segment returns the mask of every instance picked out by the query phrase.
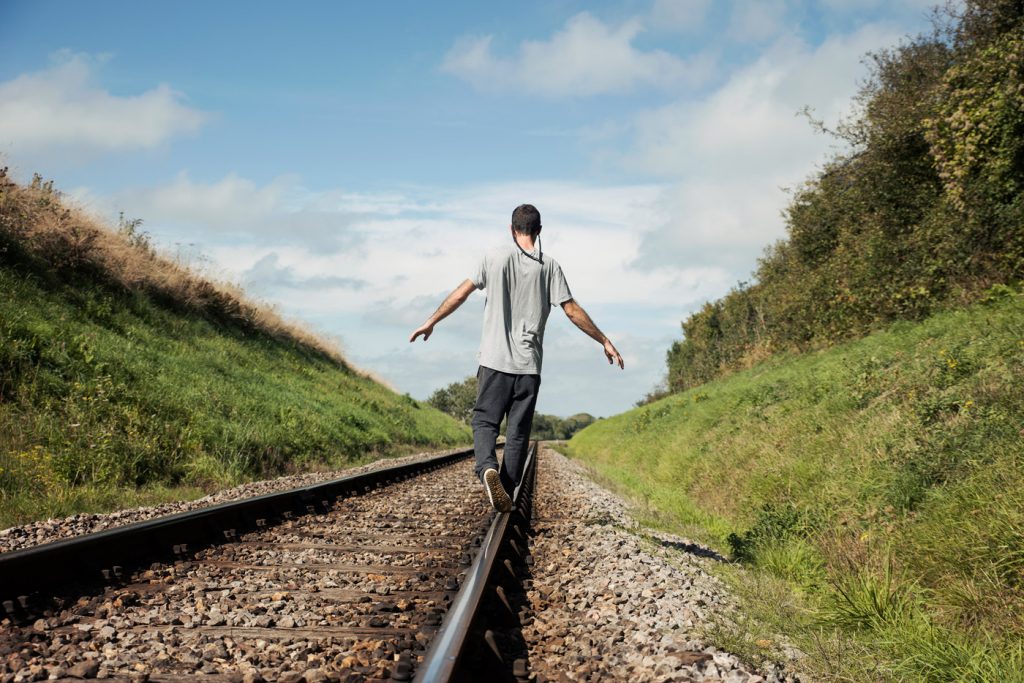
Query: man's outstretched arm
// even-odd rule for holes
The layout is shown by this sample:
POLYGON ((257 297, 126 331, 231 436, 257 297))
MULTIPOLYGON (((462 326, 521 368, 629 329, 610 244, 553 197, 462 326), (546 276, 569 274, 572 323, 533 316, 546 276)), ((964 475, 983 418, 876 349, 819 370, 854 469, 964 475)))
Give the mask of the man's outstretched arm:
POLYGON ((422 334, 424 342, 428 339, 437 323, 455 311, 468 297, 476 288, 471 280, 467 279, 448 296, 426 322, 414 331, 408 340, 412 342, 416 340, 422 334))
POLYGON ((577 327, 604 347, 604 351, 610 364, 617 363, 620 369, 624 369, 624 360, 610 340, 603 334, 583 308, 576 303, 574 299, 570 299, 562 304, 562 308, 568 317, 577 327))

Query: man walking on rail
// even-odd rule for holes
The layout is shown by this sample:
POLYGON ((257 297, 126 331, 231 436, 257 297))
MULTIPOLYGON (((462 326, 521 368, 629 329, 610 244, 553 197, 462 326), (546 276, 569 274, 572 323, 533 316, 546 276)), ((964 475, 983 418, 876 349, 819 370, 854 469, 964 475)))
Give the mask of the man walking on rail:
POLYGON ((511 224, 512 244, 492 250, 482 258, 474 274, 455 289, 425 323, 413 332, 409 341, 413 343, 420 335, 426 342, 437 323, 452 313, 477 289, 487 289, 477 377, 478 391, 472 419, 476 462, 475 473, 482 481, 492 506, 502 512, 510 512, 512 505, 510 495, 521 480, 540 382, 544 330, 551 306, 559 305, 576 326, 603 346, 608 361, 624 369, 624 361, 613 344, 597 327, 586 312, 574 300, 561 269, 556 261, 542 252, 540 246, 541 221, 539 211, 532 205, 522 204, 513 211, 511 224), (507 428, 503 464, 499 471, 495 449, 500 423, 507 415, 507 428))

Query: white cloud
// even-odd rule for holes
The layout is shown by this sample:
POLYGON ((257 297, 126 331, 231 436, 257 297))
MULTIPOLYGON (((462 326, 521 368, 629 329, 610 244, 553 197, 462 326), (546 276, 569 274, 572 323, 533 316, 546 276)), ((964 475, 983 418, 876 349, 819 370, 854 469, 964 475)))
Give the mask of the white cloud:
POLYGON ((544 369, 538 411, 559 413, 588 412, 597 416, 608 416, 626 409, 652 389, 665 375, 665 353, 672 340, 678 337, 678 321, 662 335, 635 334, 624 324, 617 324, 622 312, 614 309, 599 309, 595 317, 609 321, 601 327, 615 342, 625 361, 625 371, 608 365, 600 346, 578 332, 564 316, 553 313, 545 339, 544 369))
POLYGON ((328 252, 342 248, 354 248, 361 236, 350 228, 353 221, 369 216, 390 215, 407 209, 400 198, 389 195, 374 196, 344 193, 337 190, 313 192, 302 186, 297 176, 280 176, 262 184, 233 173, 211 182, 195 181, 187 171, 181 171, 171 182, 159 186, 127 188, 101 200, 89 198, 94 210, 113 215, 122 210, 130 218, 142 218, 146 229, 163 241, 202 243, 210 244, 231 239, 251 245, 297 244, 314 251, 328 252))
MULTIPOLYGON (((873 8, 885 5, 890 7, 903 8, 913 11, 927 12, 944 3, 935 0, 821 0, 822 4, 830 10, 842 12, 853 12, 862 11, 867 8, 873 8)), ((963 5, 962 0, 953 0, 952 5, 957 8, 963 5)))
POLYGON ((264 291, 285 290, 295 290, 299 293, 310 290, 353 290, 357 291, 365 289, 368 283, 363 280, 335 274, 327 274, 309 275, 299 272, 295 267, 283 266, 279 263, 279 257, 277 253, 272 252, 261 258, 250 268, 242 274, 243 283, 264 291))
POLYGON ((569 19, 564 28, 545 41, 528 40, 520 44, 517 56, 508 58, 496 56, 492 47, 493 36, 463 38, 452 47, 440 67, 484 90, 518 87, 532 93, 550 97, 581 96, 626 92, 641 86, 663 88, 704 82, 711 73, 713 65, 706 55, 685 60, 662 50, 642 51, 633 46, 633 41, 643 29, 642 22, 636 17, 616 26, 611 26, 584 12, 569 19))
POLYGON ((208 115, 188 106, 183 95, 163 83, 138 95, 116 96, 95 84, 95 75, 104 59, 63 52, 57 55, 55 64, 45 70, 22 75, 0 84, 0 142, 11 145, 15 153, 59 149, 79 153, 156 147, 175 135, 196 131, 205 121, 208 115))
POLYGON ((548 371, 553 379, 542 409, 552 412, 576 412, 574 406, 606 415, 628 406, 662 377, 665 340, 677 335, 679 319, 707 298, 722 294, 731 281, 729 272, 712 263, 653 268, 635 267, 645 235, 664 222, 665 185, 588 186, 564 181, 485 184, 454 189, 423 187, 400 193, 348 193, 341 189, 309 190, 296 178, 281 178, 262 185, 234 174, 203 184, 182 173, 163 186, 128 190, 118 194, 116 207, 142 219, 162 244, 188 238, 210 260, 205 269, 216 276, 237 281, 280 308, 339 338, 353 362, 385 377, 400 389, 421 396, 474 370, 484 295, 475 296, 451 318, 445 320, 427 345, 409 346, 408 333, 435 309, 445 295, 470 274, 478 257, 490 247, 511 239, 508 229, 512 208, 523 202, 535 203, 543 212, 543 250, 561 263, 575 296, 618 343, 632 366, 626 374, 605 376, 600 348, 569 325, 560 311, 553 311, 548 371), (295 218, 314 213, 322 218, 305 232, 294 230, 295 218), (588 400, 573 402, 571 389, 555 388, 555 383, 586 388, 588 400), (573 377, 576 372, 597 373, 594 377, 573 377))
MULTIPOLYGON (((540 206, 544 220, 543 249, 558 258, 582 300, 605 304, 624 303, 645 298, 653 300, 668 288, 688 292, 688 300, 702 295, 696 283, 720 281, 724 274, 710 265, 679 272, 673 269, 635 270, 630 265, 636 258, 644 235, 663 223, 664 185, 588 186, 562 181, 536 181, 480 185, 453 190, 425 187, 402 194, 349 193, 335 189, 314 192, 301 186, 297 178, 282 177, 261 186, 234 173, 210 183, 195 182, 184 171, 164 186, 127 189, 99 206, 109 214, 123 209, 129 217, 139 217, 160 240, 186 237, 205 247, 229 275, 293 290, 303 289, 303 279, 324 283, 368 283, 375 299, 401 307, 427 292, 453 288, 471 272, 476 255, 506 239, 512 208, 526 200, 540 206), (301 222, 310 215, 318 216, 320 221, 301 222)), ((367 293, 351 286, 342 299, 319 300, 316 295, 303 291, 296 304, 311 309, 343 304, 347 295, 354 310, 366 303, 367 293)))
POLYGON ((781 33, 784 27, 787 4, 785 0, 734 0, 728 31, 729 35, 735 40, 742 42, 751 42, 760 43, 781 33))
POLYGON ((864 68, 859 60, 866 51, 894 43, 900 35, 888 27, 868 26, 848 35, 833 36, 815 48, 791 36, 780 38, 753 63, 734 72, 722 86, 703 99, 683 101, 636 116, 635 134, 625 161, 634 169, 674 179, 674 189, 665 191, 662 210, 668 218, 662 227, 646 234, 639 261, 649 265, 714 262, 744 278, 764 245, 784 235, 781 213, 789 198, 781 188, 797 186, 824 158, 832 141, 813 132, 797 111, 808 104, 827 121, 833 122, 847 111, 864 68))
POLYGON ((210 231, 221 231, 241 227, 251 229, 252 224, 280 207, 286 189, 294 182, 294 178, 279 178, 261 187, 252 181, 232 173, 213 183, 194 182, 186 171, 181 171, 170 184, 153 187, 128 190, 116 196, 118 201, 129 201, 147 216, 158 217, 160 221, 174 223, 193 223, 207 226, 210 231))
POLYGON ((655 0, 651 10, 651 28, 656 29, 663 29, 685 31, 694 31, 703 25, 711 5, 711 0, 655 0))

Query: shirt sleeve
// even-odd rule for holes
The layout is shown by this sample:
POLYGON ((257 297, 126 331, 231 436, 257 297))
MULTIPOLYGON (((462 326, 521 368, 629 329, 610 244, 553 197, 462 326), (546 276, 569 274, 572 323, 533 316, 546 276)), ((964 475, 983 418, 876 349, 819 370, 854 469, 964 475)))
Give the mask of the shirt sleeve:
POLYGON ((551 306, 558 306, 572 299, 572 295, 560 265, 553 261, 551 270, 549 286, 549 301, 551 306))
POLYGON ((471 275, 470 279, 476 288, 481 290, 486 288, 486 264, 487 258, 485 254, 479 260, 475 272, 471 275))

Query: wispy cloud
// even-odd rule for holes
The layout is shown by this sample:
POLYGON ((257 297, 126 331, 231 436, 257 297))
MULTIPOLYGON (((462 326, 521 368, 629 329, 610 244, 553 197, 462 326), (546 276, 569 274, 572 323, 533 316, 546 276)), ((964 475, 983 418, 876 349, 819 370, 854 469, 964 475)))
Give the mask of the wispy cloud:
POLYGON ((462 78, 483 91, 515 87, 525 92, 548 97, 585 96, 627 92, 640 87, 667 88, 706 82, 713 70, 713 60, 705 54, 686 59, 662 50, 640 50, 633 43, 644 27, 642 19, 635 17, 617 25, 610 25, 585 12, 571 17, 562 29, 546 40, 528 40, 521 42, 516 56, 502 57, 494 54, 494 36, 463 37, 448 52, 441 66, 442 70, 462 78))
MULTIPOLYGON (((937 7, 941 7, 944 3, 933 0, 821 0, 822 4, 831 10, 845 12, 862 11, 866 8, 873 8, 885 5, 896 6, 897 8, 926 13, 937 7)), ((950 4, 955 9, 961 8, 964 4, 963 0, 951 0, 950 4)))
POLYGON ((698 30, 704 26, 711 4, 711 0, 654 0, 651 10, 650 22, 653 28, 668 30, 691 32, 698 30))
POLYGON ((126 199, 131 195, 133 203, 145 208, 150 215, 157 216, 163 221, 204 224, 209 230, 228 230, 243 226, 249 226, 282 205, 285 191, 294 183, 294 178, 282 177, 262 186, 250 180, 231 173, 212 183, 194 182, 187 171, 181 171, 170 183, 152 187, 134 188, 123 193, 118 199, 126 199))
POLYGON ((11 145, 17 153, 30 153, 42 150, 59 150, 74 154, 156 147, 174 136, 198 130, 208 118, 208 114, 189 106, 184 96, 165 83, 135 95, 114 95, 95 83, 97 74, 106 58, 64 52, 54 55, 54 64, 47 69, 22 75, 0 84, 0 142, 11 145))
MULTIPOLYGON (((337 188, 313 190, 302 186, 300 178, 283 178, 261 185, 234 173, 204 184, 183 173, 164 186, 129 189, 119 194, 117 208, 144 219, 155 235, 187 239, 211 259, 210 272, 237 281, 287 312, 313 322, 321 331, 339 337, 354 362, 382 375, 402 390, 421 396, 474 370, 484 295, 479 295, 443 324, 427 346, 407 344, 408 333, 434 310, 445 294, 471 274, 477 258, 487 249, 511 239, 507 229, 513 207, 527 201, 539 206, 544 217, 543 250, 561 263, 576 298, 589 309, 606 332, 623 341, 622 350, 633 363, 629 373, 614 380, 617 394, 602 394, 598 387, 609 377, 574 378, 572 372, 585 366, 598 373, 604 369, 599 348, 554 312, 547 375, 569 387, 586 385, 590 398, 576 403, 584 409, 609 415, 613 407, 640 397, 661 378, 664 345, 677 333, 679 319, 703 301, 724 292, 733 276, 715 262, 666 264, 655 268, 637 266, 645 235, 664 224, 665 185, 597 185, 541 180, 473 185, 458 188, 424 187, 378 194, 349 193, 337 188), (296 217, 314 213, 322 220, 305 231, 295 231, 296 217)), ((568 402, 571 388, 556 394, 568 402)))
POLYGON ((736 0, 733 5, 729 23, 728 34, 735 40, 746 43, 759 43, 772 38, 783 32, 785 28, 788 5, 785 0, 736 0))
POLYGON ((365 280, 333 274, 307 274, 294 267, 281 265, 279 256, 275 253, 270 253, 261 258, 241 275, 243 283, 259 292, 279 292, 285 290, 295 290, 299 292, 310 290, 343 290, 362 291, 369 285, 365 280))

